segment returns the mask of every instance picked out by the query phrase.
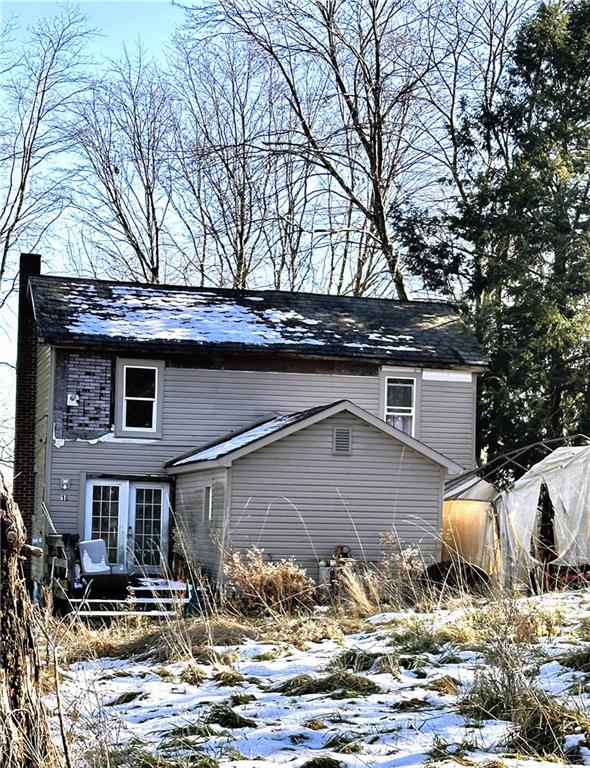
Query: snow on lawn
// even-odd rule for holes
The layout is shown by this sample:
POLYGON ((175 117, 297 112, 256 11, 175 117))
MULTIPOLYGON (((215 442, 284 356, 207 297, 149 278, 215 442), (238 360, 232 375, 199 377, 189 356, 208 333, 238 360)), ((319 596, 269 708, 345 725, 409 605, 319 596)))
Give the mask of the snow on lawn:
MULTIPOLYGON (((110 734, 112 747, 138 744, 150 752, 167 757, 210 755, 222 766, 261 768, 289 763, 297 768, 313 758, 330 757, 342 766, 378 766, 384 768, 407 768, 444 763, 495 766, 555 766, 556 762, 504 755, 503 743, 514 728, 502 720, 479 720, 464 714, 458 704, 473 684, 474 677, 491 663, 480 643, 423 640, 460 622, 463 612, 441 610, 428 614, 409 611, 383 614, 366 620, 366 629, 339 642, 332 640, 304 644, 303 650, 286 643, 245 642, 241 645, 214 649, 218 658, 233 658, 230 667, 216 663, 198 664, 207 677, 199 684, 184 682, 185 661, 168 664, 101 659, 71 665, 61 687, 63 705, 78 734, 90 747, 99 727, 110 734), (407 627, 421 626, 425 634, 409 636, 407 627), (301 686, 317 684, 316 692, 301 692, 301 686), (223 676, 230 669, 233 679, 223 676)), ((580 625, 590 617, 590 593, 582 591, 520 600, 519 605, 534 616, 537 608, 556 618, 554 628, 537 641, 518 646, 540 688, 578 711, 590 712, 590 694, 586 692, 590 660, 590 647, 580 637, 580 625), (588 651, 587 669, 568 667, 568 657, 588 651)), ((590 754, 580 733, 567 736, 567 746, 577 747, 577 759, 590 766, 590 754)))

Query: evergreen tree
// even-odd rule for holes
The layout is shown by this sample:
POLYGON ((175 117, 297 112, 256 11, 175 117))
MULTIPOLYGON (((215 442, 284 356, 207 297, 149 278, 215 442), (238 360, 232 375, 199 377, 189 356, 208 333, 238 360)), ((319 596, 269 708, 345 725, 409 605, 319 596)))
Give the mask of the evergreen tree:
POLYGON ((521 27, 515 41, 511 64, 499 100, 493 109, 465 110, 461 142, 462 167, 468 170, 463 192, 453 211, 428 220, 415 212, 398 221, 400 234, 408 249, 408 258, 430 287, 450 293, 460 280, 467 284, 461 296, 476 332, 491 357, 491 372, 483 378, 480 397, 480 446, 492 456, 529 442, 579 431, 590 432, 590 1, 571 4, 543 4, 521 27), (473 170, 486 153, 493 161, 473 170))

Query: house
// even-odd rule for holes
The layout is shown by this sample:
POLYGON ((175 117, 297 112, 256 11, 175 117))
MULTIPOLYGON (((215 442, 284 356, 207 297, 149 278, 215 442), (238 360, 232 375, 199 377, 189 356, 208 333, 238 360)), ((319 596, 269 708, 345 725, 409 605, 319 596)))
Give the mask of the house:
MULTIPOLYGON (((476 383, 487 361, 453 307, 445 303, 413 302, 283 292, 149 285, 40 275, 40 257, 25 253, 21 258, 17 378, 15 495, 36 544, 46 543, 48 535, 105 539, 110 562, 154 575, 175 558, 184 557, 215 577, 221 569, 221 549, 243 550, 258 545, 272 560, 293 555, 317 578, 319 560, 330 557, 336 545, 348 545, 356 557, 377 560, 380 554, 379 534, 395 529, 402 542, 419 544, 428 559, 440 557, 441 504, 445 479, 475 465, 476 383)), ((43 568, 36 563, 31 578, 40 582, 43 568)))

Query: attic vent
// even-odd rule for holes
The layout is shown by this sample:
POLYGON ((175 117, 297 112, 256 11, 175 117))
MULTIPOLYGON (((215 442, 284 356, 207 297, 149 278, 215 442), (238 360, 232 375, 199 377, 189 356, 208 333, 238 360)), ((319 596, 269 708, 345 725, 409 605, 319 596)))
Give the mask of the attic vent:
POLYGON ((344 454, 348 455, 351 454, 352 438, 352 431, 350 427, 335 427, 333 431, 333 454, 344 454))

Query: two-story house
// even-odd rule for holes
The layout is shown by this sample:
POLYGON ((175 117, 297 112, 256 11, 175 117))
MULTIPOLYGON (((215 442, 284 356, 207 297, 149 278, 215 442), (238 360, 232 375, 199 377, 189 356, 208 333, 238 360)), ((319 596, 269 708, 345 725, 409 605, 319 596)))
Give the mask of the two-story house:
MULTIPOLYGON (((293 555, 317 578, 319 560, 330 556, 336 545, 349 545, 356 557, 377 560, 381 554, 380 533, 394 529, 402 542, 419 544, 428 559, 440 556, 441 510, 445 478, 474 466, 477 376, 485 370, 486 359, 454 308, 446 303, 414 302, 284 292, 147 285, 40 275, 40 257, 22 255, 17 378, 15 495, 37 544, 52 526, 57 533, 106 540, 110 562, 154 574, 172 559, 172 548, 216 576, 221 568, 223 551, 260 547, 272 560, 293 555)), ((39 564, 32 577, 42 578, 39 564)))

